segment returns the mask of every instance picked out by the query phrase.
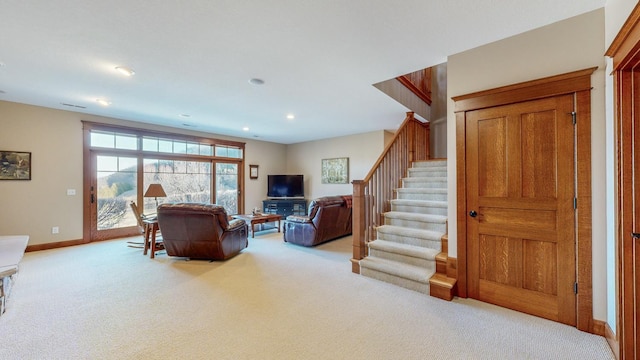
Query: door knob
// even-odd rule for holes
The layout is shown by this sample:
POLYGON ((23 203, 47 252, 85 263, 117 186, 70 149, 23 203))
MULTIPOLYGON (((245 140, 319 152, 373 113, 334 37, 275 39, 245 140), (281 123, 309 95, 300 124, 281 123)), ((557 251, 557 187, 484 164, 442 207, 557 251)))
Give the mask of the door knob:
POLYGON ((632 233, 632 237, 636 239, 639 239, 640 237, 640 233, 632 233))
POLYGON ((472 209, 469 213, 470 216, 474 218, 477 216, 477 212, 473 210, 472 209))

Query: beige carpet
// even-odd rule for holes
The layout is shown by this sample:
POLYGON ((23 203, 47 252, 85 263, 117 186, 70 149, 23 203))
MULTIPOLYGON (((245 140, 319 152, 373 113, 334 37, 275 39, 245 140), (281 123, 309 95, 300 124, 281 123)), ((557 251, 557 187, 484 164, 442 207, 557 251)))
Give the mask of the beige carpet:
POLYGON ((26 254, 5 314, 0 319, 0 359, 438 359, 613 359, 604 338, 579 331, 571 327, 468 299, 458 299, 448 302, 351 273, 350 257, 351 236, 311 249, 283 243, 281 233, 261 232, 241 254, 225 262, 187 261, 160 254, 153 260, 141 254, 141 249, 126 247, 126 239, 26 254))

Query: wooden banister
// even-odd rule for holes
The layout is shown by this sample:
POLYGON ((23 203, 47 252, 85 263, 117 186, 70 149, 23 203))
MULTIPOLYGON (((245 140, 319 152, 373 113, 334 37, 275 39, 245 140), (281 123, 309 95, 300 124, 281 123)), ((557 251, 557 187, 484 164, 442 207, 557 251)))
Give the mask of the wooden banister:
POLYGON ((429 122, 424 123, 416 119, 413 112, 407 112, 405 119, 391 141, 385 148, 383 152, 364 179, 353 181, 353 245, 352 270, 355 274, 360 272, 359 260, 367 256, 367 243, 376 239, 376 227, 383 224, 384 213, 390 210, 390 202, 394 197, 394 189, 401 187, 401 179, 407 175, 407 171, 414 161, 428 160, 430 156, 429 145, 429 122))

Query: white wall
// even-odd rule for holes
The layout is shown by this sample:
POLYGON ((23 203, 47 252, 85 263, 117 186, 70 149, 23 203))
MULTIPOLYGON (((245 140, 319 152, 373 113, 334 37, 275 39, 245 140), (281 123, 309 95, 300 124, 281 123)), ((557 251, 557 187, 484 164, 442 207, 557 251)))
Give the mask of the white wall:
POLYGON ((286 172, 286 145, 236 138, 130 122, 122 120, 8 102, 0 101, 0 150, 12 150, 32 152, 32 181, 0 181, 1 206, 0 207, 0 234, 25 234, 30 236, 29 245, 40 244, 82 239, 82 201, 83 161, 82 120, 121 125, 185 134, 246 142, 245 170, 248 174, 248 164, 259 164, 259 180, 245 180, 245 209, 251 209, 262 201, 266 195, 266 173, 286 172), (76 196, 66 196, 66 190, 71 188, 77 191, 76 196), (51 234, 51 226, 58 226, 61 232, 55 235, 51 234))
MULTIPOLYGON (((363 179, 382 152, 386 142, 389 138, 389 133, 381 130, 367 133, 294 144, 287 146, 287 174, 303 174, 305 179, 305 195, 308 200, 322 196, 352 194, 353 188, 351 181, 363 179), (349 184, 321 184, 321 159, 337 158, 340 157, 349 157, 349 184)), ((399 114, 397 118, 402 119, 405 114, 399 114)))
MULTIPOLYGON (((593 284, 594 318, 603 320, 607 318, 606 305, 606 277, 602 270, 606 266, 605 197, 603 190, 605 186, 605 168, 604 163, 605 141, 604 90, 604 9, 591 12, 464 52, 449 57, 447 62, 448 98, 456 96, 597 66, 598 70, 592 75, 592 128, 593 240, 593 284)), ((456 126, 453 100, 449 100, 447 121, 448 125, 447 147, 449 174, 456 174, 456 126)), ((455 182, 449 182, 449 236, 451 256, 457 256, 456 187, 455 182)))
MULTIPOLYGON (((607 264, 606 268, 607 286, 607 323, 614 334, 617 330, 617 302, 616 285, 617 251, 615 219, 615 177, 614 166, 616 157, 615 148, 613 99, 614 92, 612 72, 613 68, 612 60, 608 59, 606 67, 606 88, 605 92, 606 104, 606 143, 605 147, 606 167, 606 199, 606 248, 607 264)), ((634 0, 608 0, 605 7, 605 48, 609 48, 611 44, 629 15, 638 2, 634 0)))

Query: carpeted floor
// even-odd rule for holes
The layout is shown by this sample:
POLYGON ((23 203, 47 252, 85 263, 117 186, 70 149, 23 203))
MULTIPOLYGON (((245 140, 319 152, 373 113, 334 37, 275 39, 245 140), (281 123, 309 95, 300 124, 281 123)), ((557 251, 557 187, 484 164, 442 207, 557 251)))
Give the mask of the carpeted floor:
POLYGON ((153 260, 142 255, 142 250, 128 247, 125 239, 25 254, 6 313, 0 317, 0 359, 434 359, 614 359, 604 338, 579 331, 574 328, 476 301, 458 298, 448 302, 351 273, 351 236, 313 248, 306 248, 284 243, 281 233, 261 232, 241 254, 225 262, 187 261, 160 254, 153 260))

